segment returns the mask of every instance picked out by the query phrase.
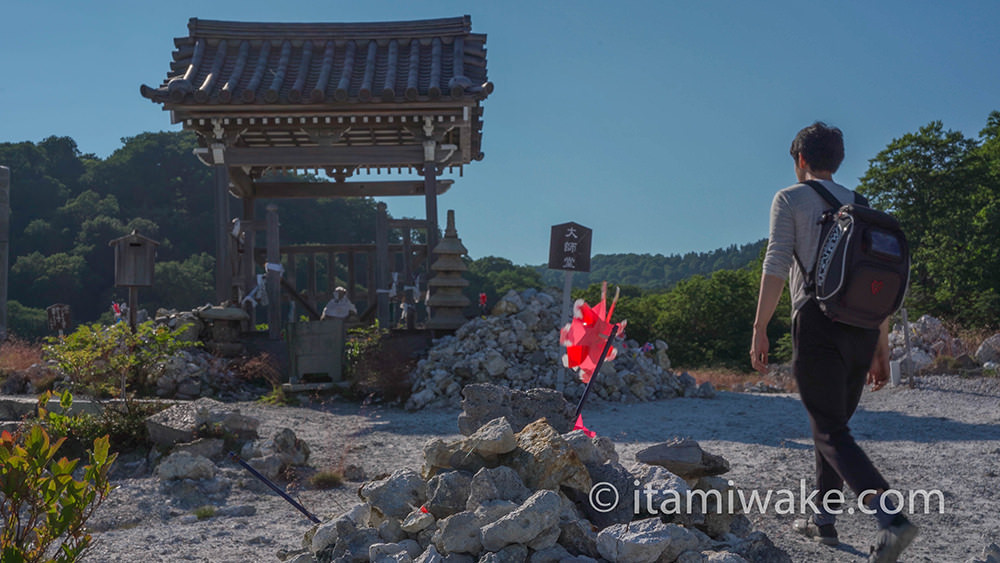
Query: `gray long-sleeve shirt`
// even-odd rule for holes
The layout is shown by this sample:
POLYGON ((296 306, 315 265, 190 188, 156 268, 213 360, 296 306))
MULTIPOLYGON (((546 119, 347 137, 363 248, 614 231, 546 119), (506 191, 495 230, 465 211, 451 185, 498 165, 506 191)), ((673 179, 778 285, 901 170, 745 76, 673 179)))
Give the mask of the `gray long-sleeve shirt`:
MULTIPOLYGON (((812 270, 821 232, 819 221, 822 215, 831 206, 811 187, 804 184, 795 184, 777 192, 773 199, 770 214, 769 243, 763 265, 763 273, 789 280, 793 315, 810 299, 805 290, 805 275, 795 263, 794 252, 807 270, 812 270)), ((822 184, 842 203, 854 202, 854 196, 852 191, 832 181, 820 180, 822 184)))

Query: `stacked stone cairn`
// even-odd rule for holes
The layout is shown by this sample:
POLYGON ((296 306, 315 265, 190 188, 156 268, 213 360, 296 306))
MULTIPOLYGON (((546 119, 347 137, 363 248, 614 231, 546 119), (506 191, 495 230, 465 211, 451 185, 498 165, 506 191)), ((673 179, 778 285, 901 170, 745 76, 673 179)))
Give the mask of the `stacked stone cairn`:
MULTIPOLYGON (((570 400, 579 400, 585 386, 574 372, 563 367, 562 358, 564 351, 559 342, 562 295, 557 289, 537 290, 529 289, 521 292, 511 290, 498 301, 489 316, 475 318, 458 328, 454 334, 438 339, 411 375, 411 396, 405 405, 407 409, 416 410, 428 407, 457 407, 461 401, 461 391, 467 385, 475 383, 493 383, 520 390, 542 387, 554 389, 570 400)), ((636 341, 620 340, 615 343, 618 352, 617 359, 606 363, 596 378, 588 400, 603 400, 617 402, 637 402, 678 397, 714 397, 715 391, 709 382, 699 386, 689 374, 676 375, 671 372, 666 343, 658 340, 654 354, 643 353, 636 341)))
POLYGON ((552 389, 534 389, 523 392, 491 385, 467 386, 465 409, 459 417, 459 428, 465 438, 449 442, 434 438, 425 444, 422 470, 400 469, 385 478, 364 483, 358 492, 361 502, 344 512, 315 526, 304 535, 302 551, 281 554, 287 562, 306 563, 335 561, 487 563, 506 562, 700 562, 791 561, 762 532, 752 531, 749 520, 728 503, 734 483, 718 476, 730 469, 725 459, 706 453, 692 440, 678 440, 656 445, 638 453, 636 463, 627 468, 621 463, 612 441, 604 436, 589 438, 581 431, 571 431, 572 406, 552 389), (673 501, 688 496, 707 499, 704 511, 698 499, 691 510, 673 501))

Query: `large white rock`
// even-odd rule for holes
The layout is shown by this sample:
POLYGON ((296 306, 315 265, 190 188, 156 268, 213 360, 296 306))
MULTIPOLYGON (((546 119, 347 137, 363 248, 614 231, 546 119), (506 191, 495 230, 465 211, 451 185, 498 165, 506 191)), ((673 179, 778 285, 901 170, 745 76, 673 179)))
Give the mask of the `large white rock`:
POLYGON ((1000 363, 1000 332, 986 339, 978 348, 975 354, 976 360, 983 364, 989 362, 1000 363))
POLYGON ((374 510, 383 517, 401 520, 407 516, 413 508, 421 506, 427 498, 427 491, 426 484, 416 472, 410 469, 401 469, 392 473, 388 478, 378 481, 369 482, 362 486, 359 492, 359 496, 370 504, 374 510))
POLYGON ((510 544, 527 544, 544 532, 558 525, 561 505, 558 493, 550 490, 541 490, 532 495, 518 508, 506 516, 497 521, 482 527, 482 545, 486 550, 495 552, 510 544))
POLYGON ((194 479, 192 480, 210 479, 214 477, 216 470, 216 466, 210 459, 184 451, 179 451, 171 454, 161 461, 157 469, 157 475, 162 480, 194 479))
POLYGON ((621 524, 616 524, 604 529, 598 534, 597 547, 602 556, 612 562, 651 563, 658 560, 669 549, 673 555, 672 557, 663 557, 663 561, 672 561, 682 552, 698 545, 696 537, 684 528, 673 524, 663 524, 657 517, 621 524))
POLYGON ((432 541, 441 551, 448 553, 462 553, 477 554, 482 548, 480 537, 480 525, 475 513, 468 511, 462 511, 439 521, 437 530, 434 535, 432 541))

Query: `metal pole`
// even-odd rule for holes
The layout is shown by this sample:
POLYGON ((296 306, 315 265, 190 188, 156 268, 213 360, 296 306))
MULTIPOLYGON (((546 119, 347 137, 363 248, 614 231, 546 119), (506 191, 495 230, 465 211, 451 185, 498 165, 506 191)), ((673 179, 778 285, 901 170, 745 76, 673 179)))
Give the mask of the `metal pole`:
POLYGON ((905 354, 901 363, 902 379, 906 380, 911 388, 915 383, 913 378, 911 357, 910 338, 910 328, 908 320, 907 308, 901 308, 901 314, 904 337, 905 354))
POLYGON ((573 419, 576 420, 580 415, 582 411, 583 405, 589 393, 594 382, 598 376, 607 355, 611 347, 613 340, 617 334, 619 326, 616 322, 615 324, 611 325, 611 330, 604 347, 592 374, 590 380, 587 384, 576 409, 573 419))
POLYGON ((7 166, 0 166, 0 343, 6 339, 8 322, 7 315, 9 234, 9 224, 10 208, 9 204, 10 170, 7 166))
POLYGON ((263 482, 307 517, 311 521, 318 524, 321 523, 320 519, 311 513, 299 503, 289 496, 286 492, 282 490, 275 484, 264 476, 243 460, 234 452, 230 452, 229 457, 249 471, 253 475, 263 482))

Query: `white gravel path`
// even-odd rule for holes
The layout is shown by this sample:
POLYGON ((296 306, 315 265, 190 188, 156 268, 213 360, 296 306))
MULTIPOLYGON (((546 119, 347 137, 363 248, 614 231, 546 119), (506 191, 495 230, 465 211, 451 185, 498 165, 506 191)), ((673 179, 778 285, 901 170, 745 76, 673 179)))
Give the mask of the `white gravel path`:
MULTIPOLYGON (((893 486, 903 491, 940 489, 945 500, 945 512, 911 516, 922 530, 902 561, 961 562, 979 554, 989 542, 1000 542, 1000 379, 937 376, 921 378, 916 388, 900 387, 865 394, 852 426, 855 436, 893 486)), ((733 466, 728 476, 743 490, 798 489, 801 478, 812 479, 813 456, 806 415, 796 395, 721 393, 714 399, 678 399, 630 405, 592 404, 584 411, 588 428, 615 439, 622 462, 628 465, 639 448, 675 437, 692 437, 710 452, 723 455, 733 466)), ((234 562, 275 560, 279 549, 297 549, 311 524, 286 502, 270 492, 234 485, 226 505, 254 505, 257 514, 243 517, 217 517, 185 524, 187 512, 170 506, 168 498, 160 494, 155 477, 117 480, 118 487, 94 517, 95 544, 84 561, 193 561, 234 562)), ((302 407, 272 407, 248 402, 236 405, 246 414, 261 417, 264 434, 288 425, 312 447, 311 465, 323 469, 350 462, 362 466, 370 477, 404 467, 420 470, 422 444, 430 437, 457 437, 456 410, 409 412, 390 407, 367 407, 331 400, 302 407)), ((838 523, 842 545, 835 549, 808 542, 789 532, 793 516, 772 512, 749 514, 751 521, 797 562, 835 562, 864 561, 875 528, 873 518, 862 514, 843 515, 838 523)), ((301 503, 321 517, 338 513, 356 502, 357 482, 329 491, 294 489, 301 503)), ((225 472, 248 482, 253 479, 234 466, 225 472)))

